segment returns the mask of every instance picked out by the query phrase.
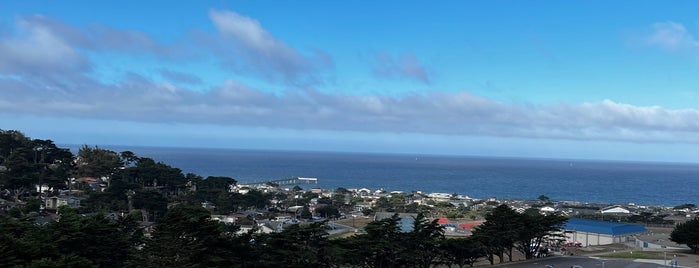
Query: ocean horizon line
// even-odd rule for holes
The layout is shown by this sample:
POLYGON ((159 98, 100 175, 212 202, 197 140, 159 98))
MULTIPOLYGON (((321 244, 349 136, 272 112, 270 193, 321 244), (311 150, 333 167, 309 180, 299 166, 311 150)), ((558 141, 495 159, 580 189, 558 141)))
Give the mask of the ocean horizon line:
POLYGON ((79 148, 85 145, 93 147, 97 147, 110 150, 127 151, 133 151, 128 148, 139 149, 176 150, 190 150, 203 151, 207 150, 222 151, 255 152, 278 153, 334 154, 337 155, 364 155, 387 156, 422 157, 449 158, 478 159, 509 160, 524 160, 543 161, 570 162, 575 165, 575 162, 600 163, 652 164, 665 165, 699 166, 699 162, 688 162, 668 161, 646 160, 608 159, 586 158, 564 158, 548 157, 526 156, 488 155, 464 154, 432 153, 389 152, 353 151, 321 150, 278 149, 254 148, 214 147, 172 146, 156 145, 128 145, 106 144, 82 144, 58 143, 58 147, 65 147, 76 153, 79 148))

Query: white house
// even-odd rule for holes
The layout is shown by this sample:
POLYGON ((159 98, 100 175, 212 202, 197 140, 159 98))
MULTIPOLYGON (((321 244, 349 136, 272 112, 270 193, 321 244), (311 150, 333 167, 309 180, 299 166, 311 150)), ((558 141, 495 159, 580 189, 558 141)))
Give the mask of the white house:
POLYGON ((359 195, 363 195, 362 196, 371 194, 371 190, 366 188, 361 188, 356 191, 359 195))
POLYGON ((251 231, 255 230, 254 232, 259 234, 262 233, 268 234, 270 233, 274 233, 274 230, 263 224, 258 224, 256 229, 255 226, 246 225, 240 226, 239 230, 235 233, 239 235, 247 233, 251 231))
POLYGON ((228 224, 232 224, 236 223, 237 219, 238 218, 232 215, 211 215, 211 219, 213 220, 222 222, 228 224))
POLYGON ((547 214, 549 214, 555 212, 555 208, 548 206, 544 206, 539 209, 540 213, 547 214))
POLYGON ((48 186, 47 184, 35 184, 36 192, 41 193, 53 192, 53 188, 48 186))
POLYGON ((70 196, 52 196, 54 197, 50 197, 46 198, 45 203, 45 209, 54 210, 61 206, 79 207, 80 205, 80 199, 70 196))
POLYGON ((427 197, 431 198, 436 201, 441 201, 446 202, 450 200, 452 196, 452 194, 444 193, 431 193, 427 195, 429 196, 427 197))

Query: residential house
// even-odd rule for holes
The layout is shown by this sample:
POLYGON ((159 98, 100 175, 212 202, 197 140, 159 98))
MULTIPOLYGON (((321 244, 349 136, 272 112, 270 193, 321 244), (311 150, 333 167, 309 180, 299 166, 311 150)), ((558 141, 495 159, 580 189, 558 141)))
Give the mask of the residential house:
POLYGON ((546 206, 539 208, 539 212, 546 215, 554 213, 557 210, 554 208, 549 206, 546 206))
POLYGON ((233 215, 211 215, 211 219, 217 221, 219 221, 226 224, 233 224, 237 222, 237 217, 233 215))
POLYGON ((627 216, 631 214, 631 211, 619 205, 615 205, 611 206, 600 209, 600 213, 605 214, 620 216, 627 216))
POLYGON ((50 210, 56 210, 61 206, 68 206, 76 208, 80 206, 80 202, 81 198, 70 196, 60 195, 62 196, 54 196, 46 198, 45 203, 45 209, 50 210))
POLYGON ((374 221, 379 221, 385 219, 390 218, 394 215, 397 214, 400 220, 399 225, 401 229, 402 232, 411 232, 413 229, 413 225, 414 221, 418 214, 414 213, 404 213, 382 212, 377 212, 374 217, 374 221))

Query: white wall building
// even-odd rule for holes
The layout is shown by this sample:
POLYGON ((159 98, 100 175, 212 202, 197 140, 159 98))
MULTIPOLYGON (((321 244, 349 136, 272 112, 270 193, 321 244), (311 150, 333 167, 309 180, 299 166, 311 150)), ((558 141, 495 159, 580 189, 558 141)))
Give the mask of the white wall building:
POLYGON ((605 245, 619 243, 624 243, 632 240, 633 237, 638 234, 646 233, 647 229, 641 225, 609 222, 593 220, 570 218, 563 227, 566 238, 568 242, 580 242, 584 246, 605 245))

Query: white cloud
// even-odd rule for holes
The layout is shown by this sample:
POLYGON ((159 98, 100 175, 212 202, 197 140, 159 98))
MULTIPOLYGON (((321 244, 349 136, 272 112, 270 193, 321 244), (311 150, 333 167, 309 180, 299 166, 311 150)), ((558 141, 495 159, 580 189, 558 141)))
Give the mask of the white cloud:
POLYGON ((309 55, 304 55, 274 37, 260 25, 258 21, 229 10, 211 10, 208 17, 216 27, 220 35, 225 42, 223 48, 219 48, 219 55, 223 57, 224 66, 238 72, 251 71, 268 79, 281 81, 292 84, 311 84, 320 81, 317 72, 332 67, 332 58, 321 51, 314 51, 309 55))
POLYGON ((293 50, 274 38, 265 30, 261 26, 258 21, 251 18, 240 15, 232 11, 220 11, 212 10, 208 13, 210 18, 221 34, 233 37, 239 39, 243 45, 251 49, 263 52, 296 54, 293 50))
POLYGON ((62 36, 58 34, 51 28, 36 22, 44 18, 40 16, 36 16, 32 18, 19 18, 16 22, 17 34, 13 36, 0 37, 0 73, 13 74, 41 74, 46 75, 67 72, 77 72, 90 68, 87 60, 66 41, 62 36))
POLYGON ((84 30, 51 18, 39 15, 17 17, 14 23, 14 31, 8 31, 0 34, 0 74, 5 74, 26 76, 32 79, 45 79, 49 76, 57 74, 74 76, 83 75, 90 70, 93 64, 86 55, 92 52, 122 53, 124 57, 136 55, 153 55, 161 59, 178 59, 192 57, 183 44, 162 44, 155 41, 146 33, 130 30, 121 30, 98 24, 92 24, 84 30))
POLYGON ((694 37, 682 24, 674 22, 665 22, 661 23, 657 23, 653 24, 653 32, 648 39, 649 43, 670 51, 695 51, 699 49, 699 41, 694 38, 694 37))

